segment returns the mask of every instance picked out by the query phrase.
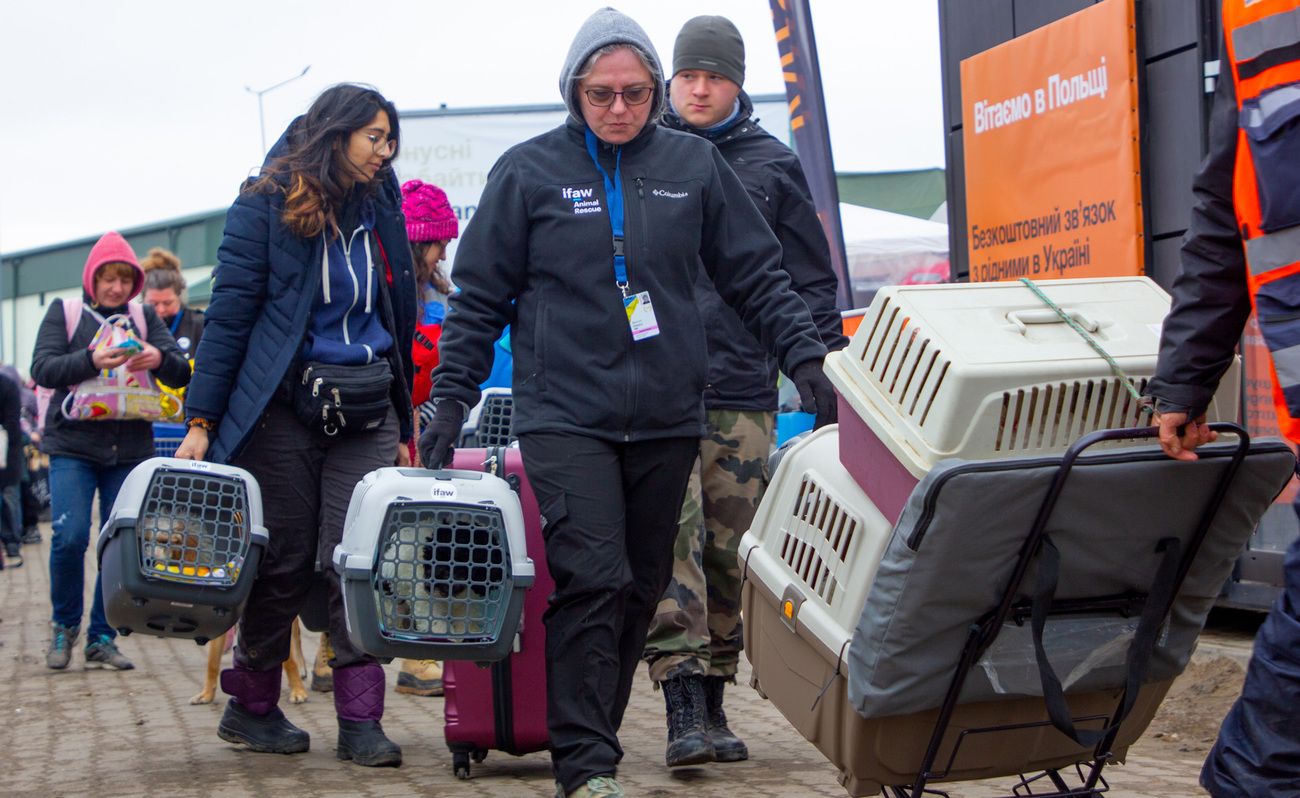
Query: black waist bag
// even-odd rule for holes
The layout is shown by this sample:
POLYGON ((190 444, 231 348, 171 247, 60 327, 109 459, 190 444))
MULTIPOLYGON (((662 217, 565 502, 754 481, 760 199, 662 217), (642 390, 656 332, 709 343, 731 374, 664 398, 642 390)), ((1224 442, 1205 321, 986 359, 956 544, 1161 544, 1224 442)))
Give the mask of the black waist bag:
POLYGON ((300 421, 310 429, 332 436, 376 429, 384 423, 391 405, 390 388, 393 378, 387 359, 358 367, 309 362, 304 365, 300 379, 294 388, 293 407, 300 421))

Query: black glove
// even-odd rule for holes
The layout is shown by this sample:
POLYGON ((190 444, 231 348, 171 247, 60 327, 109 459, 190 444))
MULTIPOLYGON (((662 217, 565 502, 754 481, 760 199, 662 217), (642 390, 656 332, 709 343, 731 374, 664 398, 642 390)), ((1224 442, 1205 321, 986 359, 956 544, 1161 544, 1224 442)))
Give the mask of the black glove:
POLYGON ((460 435, 464 418, 464 412, 460 403, 453 400, 442 399, 434 402, 435 414, 431 422, 426 426, 418 441, 417 448, 424 468, 436 469, 451 463, 454 446, 460 435))
POLYGON ((803 361, 795 368, 790 376, 798 391, 804 411, 816 414, 814 429, 837 422, 837 398, 833 386, 823 372, 821 359, 803 361))

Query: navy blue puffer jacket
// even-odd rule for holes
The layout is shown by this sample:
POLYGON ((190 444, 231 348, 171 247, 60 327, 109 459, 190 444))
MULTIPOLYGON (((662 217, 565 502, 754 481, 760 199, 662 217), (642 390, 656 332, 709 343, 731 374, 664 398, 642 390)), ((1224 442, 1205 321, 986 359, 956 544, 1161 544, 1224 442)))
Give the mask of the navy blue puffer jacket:
MULTIPOLYGON (((277 192, 241 193, 228 213, 213 280, 213 291, 186 401, 186 417, 221 420, 207 454, 209 461, 226 462, 241 451, 300 349, 308 326, 314 298, 321 288, 321 239, 303 240, 280 223, 284 194, 277 192)), ((372 193, 376 214, 375 231, 383 251, 374 256, 386 265, 396 329, 389 331, 397 343, 389 354, 390 366, 404 378, 394 380, 393 401, 400 423, 400 441, 409 441, 412 430, 410 391, 414 371, 411 356, 416 307, 413 265, 402 213, 400 187, 390 171, 372 193)), ((268 155, 268 162, 284 151, 286 139, 282 137, 268 155)))

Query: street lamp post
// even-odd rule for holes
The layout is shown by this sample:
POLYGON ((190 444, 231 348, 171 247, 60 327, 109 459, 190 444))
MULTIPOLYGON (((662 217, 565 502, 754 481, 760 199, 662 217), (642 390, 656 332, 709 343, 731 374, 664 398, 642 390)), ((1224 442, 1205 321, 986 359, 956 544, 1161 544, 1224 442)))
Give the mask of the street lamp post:
POLYGON ((259 113, 259 125, 261 133, 261 140, 264 157, 267 153, 267 149, 265 135, 264 118, 262 96, 266 93, 287 84, 304 76, 310 68, 308 64, 301 73, 265 89, 259 90, 255 90, 245 85, 245 90, 257 96, 259 113))

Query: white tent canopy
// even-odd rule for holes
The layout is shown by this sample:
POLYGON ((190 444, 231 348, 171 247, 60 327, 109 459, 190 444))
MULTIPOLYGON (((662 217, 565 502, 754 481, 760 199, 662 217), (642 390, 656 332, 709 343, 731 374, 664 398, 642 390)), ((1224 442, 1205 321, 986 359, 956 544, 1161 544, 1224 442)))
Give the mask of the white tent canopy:
POLYGON ((949 280, 948 225, 890 212, 840 202, 841 223, 856 306, 867 305, 878 289, 887 285, 944 282, 949 280))

